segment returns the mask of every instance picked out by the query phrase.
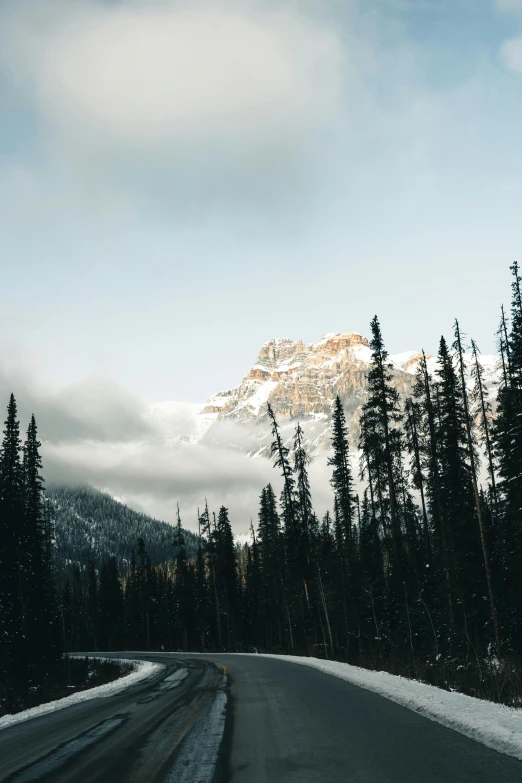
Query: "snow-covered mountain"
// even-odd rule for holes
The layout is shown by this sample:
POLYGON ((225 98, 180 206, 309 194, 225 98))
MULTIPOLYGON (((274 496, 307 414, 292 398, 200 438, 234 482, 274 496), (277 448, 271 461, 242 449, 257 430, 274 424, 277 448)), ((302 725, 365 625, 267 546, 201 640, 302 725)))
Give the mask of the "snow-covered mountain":
MULTIPOLYGON (((183 440, 195 443, 208 439, 222 441, 224 431, 233 441, 232 430, 227 424, 232 424, 249 433, 246 448, 251 454, 264 452, 269 439, 266 404, 270 402, 284 431, 290 433, 296 420, 303 423, 309 446, 315 451, 329 447, 331 411, 336 394, 340 396, 346 412, 351 441, 355 446, 359 432, 359 421, 363 405, 367 398, 367 377, 371 356, 368 340, 358 333, 326 333, 318 342, 309 344, 284 338, 270 340, 262 346, 255 363, 238 385, 214 395, 202 406, 189 406, 172 403, 163 403, 150 407, 148 417, 161 427, 170 443, 183 440)), ((410 394, 421 355, 418 351, 408 351, 390 356, 394 384, 403 397, 410 394)), ((494 399, 500 370, 497 357, 484 355, 480 359, 490 394, 494 399)), ((429 372, 435 372, 436 357, 428 357, 429 372)), ((471 356, 466 356, 467 363, 471 365, 471 356)))

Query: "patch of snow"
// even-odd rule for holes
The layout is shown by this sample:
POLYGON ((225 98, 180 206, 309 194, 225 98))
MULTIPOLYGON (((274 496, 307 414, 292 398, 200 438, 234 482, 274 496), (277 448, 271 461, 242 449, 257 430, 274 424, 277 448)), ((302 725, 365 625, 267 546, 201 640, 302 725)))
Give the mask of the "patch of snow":
POLYGON ((314 668, 380 695, 497 751, 522 760, 522 710, 513 708, 454 692, 449 692, 436 687, 381 671, 371 671, 340 662, 295 656, 260 654, 264 657, 271 657, 314 668))
POLYGON ((200 413, 196 420, 194 429, 188 440, 189 443, 198 443, 205 435, 216 420, 217 420, 219 413, 200 413))
POLYGON ((190 671, 186 668, 180 668, 162 680, 159 686, 160 690, 169 690, 174 688, 181 684, 181 683, 188 675, 190 671))
POLYGON ((288 364, 287 360, 276 364, 276 371, 279 373, 288 372, 293 369, 302 365, 302 361, 298 361, 294 360, 289 363, 288 364))
POLYGON ((315 347, 318 347, 336 338, 357 337, 362 338, 362 334, 355 332, 328 332, 323 334, 318 342, 314 344, 311 344, 315 347))
MULTIPOLYGON (((6 715, 0 718, 0 729, 68 707, 74 704, 97 698, 105 698, 121 692, 155 674, 165 668, 165 664, 130 659, 114 658, 106 658, 102 659, 134 665, 134 671, 124 677, 96 687, 74 693, 61 699, 53 701, 10 715, 6 715)), ((83 656, 70 656, 74 657, 85 657, 83 656)))
POLYGON ((211 406, 216 408, 220 408, 225 406, 230 399, 230 395, 224 392, 223 393, 219 393, 212 396, 207 400, 206 406, 211 406))
POLYGON ((351 352, 355 359, 361 362, 369 364, 371 361, 372 355, 372 351, 369 347, 362 345, 351 346, 351 352))
MULTIPOLYGON (((393 364, 394 368, 409 372, 411 365, 407 367, 405 366, 412 360, 420 354, 416 351, 407 351, 401 353, 389 356, 389 361, 393 364)), ((418 363, 414 363, 415 369, 418 363)))
POLYGON ((238 409, 243 408, 249 408, 257 415, 262 405, 267 402, 270 394, 278 385, 278 381, 269 380, 260 383, 252 395, 237 405, 238 409))
POLYGON ((227 697, 225 690, 227 678, 225 674, 222 682, 210 706, 206 707, 196 722, 182 746, 173 770, 165 777, 165 783, 210 783, 213 779, 219 751, 225 727, 227 697))

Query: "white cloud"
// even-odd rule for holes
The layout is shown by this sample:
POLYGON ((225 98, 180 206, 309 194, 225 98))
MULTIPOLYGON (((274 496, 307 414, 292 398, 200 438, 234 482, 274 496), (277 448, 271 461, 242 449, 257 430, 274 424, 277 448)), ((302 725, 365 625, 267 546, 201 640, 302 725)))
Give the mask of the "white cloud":
POLYGON ((279 485, 278 476, 267 459, 250 459, 240 452, 217 446, 181 444, 175 447, 159 442, 106 443, 85 440, 74 443, 45 443, 43 451, 45 474, 49 481, 89 484, 104 488, 131 506, 167 521, 173 520, 176 503, 180 503, 184 525, 193 530, 197 523, 197 507, 202 508, 207 497, 210 509, 217 511, 221 504, 230 508, 234 531, 247 532, 251 517, 256 518, 259 497, 262 488, 269 480, 279 485))
POLYGON ((494 0, 495 4, 502 10, 511 11, 517 11, 522 10, 522 0, 494 0))
POLYGON ((245 7, 193 5, 188 9, 171 4, 135 3, 115 7, 91 2, 66 5, 49 4, 48 10, 12 17, 3 42, 9 65, 22 76, 40 113, 63 142, 94 154, 108 150, 138 154, 143 151, 177 156, 209 144, 230 147, 272 146, 302 138, 329 123, 338 110, 343 86, 343 50, 336 32, 311 21, 295 11, 260 11, 245 7))
POLYGON ((142 402, 108 378, 91 378, 72 386, 57 388, 43 384, 33 371, 28 371, 19 360, 0 360, 0 422, 4 417, 10 392, 14 392, 23 436, 31 414, 35 414, 42 446, 44 476, 48 482, 91 485, 106 489, 132 507, 171 522, 176 504, 180 502, 185 526, 195 530, 197 508, 203 505, 207 496, 211 510, 223 505, 229 507, 236 532, 247 532, 251 517, 256 517, 259 493, 268 480, 279 484, 278 476, 267 459, 248 459, 243 448, 249 444, 249 433, 231 423, 218 430, 218 436, 197 444, 175 443, 175 439, 192 432, 197 406, 186 404, 157 406, 164 416, 152 415, 142 402))
POLYGON ((514 72, 522 75, 522 36, 511 39, 503 43, 500 50, 500 57, 505 67, 514 72))

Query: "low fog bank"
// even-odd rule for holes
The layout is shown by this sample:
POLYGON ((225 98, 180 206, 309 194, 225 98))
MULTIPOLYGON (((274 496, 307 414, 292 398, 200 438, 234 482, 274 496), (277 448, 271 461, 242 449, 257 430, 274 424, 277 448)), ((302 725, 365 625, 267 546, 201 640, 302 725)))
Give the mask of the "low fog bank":
MULTIPOLYGON (((58 389, 46 386, 17 367, 4 365, 0 369, 0 400, 6 409, 10 393, 16 397, 22 434, 26 429, 31 413, 35 415, 41 440, 45 480, 50 483, 75 485, 88 484, 107 492, 133 508, 172 523, 179 501, 184 527, 197 530, 197 513, 207 501, 211 510, 217 511, 221 505, 228 506, 235 534, 247 534, 251 519, 257 524, 259 496, 264 485, 271 481, 278 495, 282 486, 279 474, 266 456, 249 457, 247 453, 270 441, 269 424, 258 426, 225 422, 213 427, 198 443, 184 441, 193 432, 196 415, 202 406, 185 403, 162 403, 149 407, 110 379, 102 377, 91 378, 74 386, 58 389)), ((316 512, 321 515, 332 503, 329 485, 330 469, 323 454, 310 464, 310 476, 316 512)), ((285 437, 291 434, 285 426, 285 437)))

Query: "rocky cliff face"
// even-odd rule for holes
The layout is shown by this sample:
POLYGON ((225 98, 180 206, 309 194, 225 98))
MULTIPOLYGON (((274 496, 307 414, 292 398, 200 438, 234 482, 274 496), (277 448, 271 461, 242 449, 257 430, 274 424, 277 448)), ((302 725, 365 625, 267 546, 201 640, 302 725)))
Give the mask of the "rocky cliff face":
MULTIPOLYGON (((268 429, 266 403, 269 401, 285 431, 298 419, 303 423, 310 444, 319 449, 330 446, 330 417, 335 396, 339 395, 345 408, 351 443, 355 446, 359 435, 359 422, 363 405, 367 398, 367 378, 371 355, 368 340, 358 333, 326 333, 317 343, 305 344, 300 340, 273 339, 262 345, 256 362, 238 386, 212 396, 197 417, 196 426, 192 439, 196 441, 207 434, 211 435, 215 424, 228 421, 237 423, 261 425, 252 429, 253 435, 252 452, 265 450, 268 429)), ((389 357, 392 368, 393 383, 403 398, 411 393, 415 374, 421 356, 420 352, 411 351, 389 357)), ((496 357, 486 356, 480 358, 486 372, 487 383, 493 395, 498 363, 496 357)), ((428 362, 431 371, 435 370, 436 359, 430 356, 428 362)))
MULTIPOLYGON (((339 394, 345 409, 351 444, 356 447, 359 435, 359 424, 362 408, 367 398, 367 380, 371 354, 368 340, 358 333, 326 333, 318 342, 310 344, 288 339, 272 339, 262 346, 256 361, 238 386, 214 395, 200 408, 191 405, 190 422, 183 411, 184 430, 180 430, 178 404, 164 403, 153 407, 149 413, 151 419, 161 422, 162 429, 172 443, 182 440, 197 443, 203 439, 221 442, 228 439, 231 446, 252 453, 266 453, 270 435, 266 404, 270 402, 282 427, 284 438, 290 439, 297 420, 301 420, 311 452, 329 447, 331 414, 335 397, 339 394), (170 409, 175 404, 175 416, 170 409), (236 426, 228 428, 227 422, 236 426), (244 434, 238 438, 238 431, 244 434)), ((411 393, 415 375, 421 356, 420 352, 410 351, 390 356, 393 382, 403 399, 411 393)), ((490 393, 494 398, 499 374, 497 357, 484 355, 481 359, 490 393)), ((433 373, 436 368, 436 358, 428 357, 428 368, 433 373)))

